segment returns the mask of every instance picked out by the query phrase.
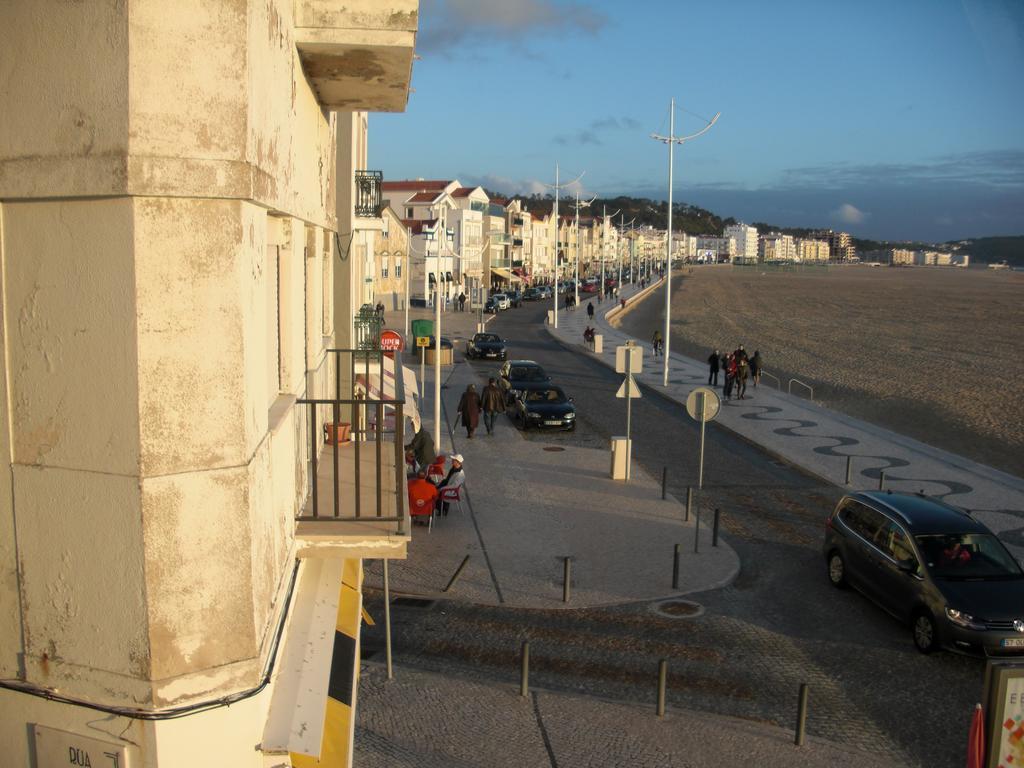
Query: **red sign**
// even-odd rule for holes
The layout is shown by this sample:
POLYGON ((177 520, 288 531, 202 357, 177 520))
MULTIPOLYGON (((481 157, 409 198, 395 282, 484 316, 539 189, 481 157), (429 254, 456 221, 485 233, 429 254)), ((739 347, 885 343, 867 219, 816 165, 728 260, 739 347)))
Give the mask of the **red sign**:
POLYGON ((380 343, 381 349, 386 352, 404 351, 404 339, 402 335, 392 330, 385 330, 381 332, 380 343))

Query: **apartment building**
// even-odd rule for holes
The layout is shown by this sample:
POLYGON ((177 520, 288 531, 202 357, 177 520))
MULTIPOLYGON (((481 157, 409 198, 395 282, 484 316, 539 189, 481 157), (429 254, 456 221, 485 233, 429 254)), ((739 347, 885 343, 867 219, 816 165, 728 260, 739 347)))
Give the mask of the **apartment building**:
POLYGON ((270 767, 350 764, 358 671, 362 557, 403 558, 409 537, 401 451, 405 380, 391 363, 390 425, 373 423, 351 396, 358 385, 372 399, 383 387, 388 363, 368 349, 356 383, 342 351, 368 335, 356 309, 367 295, 365 249, 380 226, 379 202, 361 207, 361 194, 379 191, 379 175, 367 171, 365 111, 402 111, 406 106, 417 26, 418 0, 253 2, 194 5, 135 0, 130 3, 7 3, 0 5, 0 71, 8 72, 0 103, 0 251, 3 321, 0 558, 0 763, 12 766, 270 767), (351 442, 384 441, 384 486, 355 485, 351 442), (340 458, 340 493, 328 491, 329 456, 340 458), (384 513, 370 522, 357 516, 378 498, 384 513), (349 424, 357 433, 348 446, 334 443, 349 424))
POLYGON ((787 234, 777 233, 770 233, 760 237, 758 258, 762 262, 794 262, 797 258, 797 251, 793 237, 787 234))
POLYGON ((823 240, 817 240, 806 238, 802 238, 795 241, 797 259, 801 262, 810 263, 821 263, 829 261, 829 247, 827 242, 823 240))
POLYGON ((386 309, 393 310, 403 309, 406 305, 409 256, 409 232, 396 212, 389 206, 384 208, 381 214, 382 226, 375 234, 372 246, 374 255, 373 284, 374 304, 383 303, 386 309))
POLYGON ((732 237, 697 236, 696 241, 697 259, 706 262, 716 262, 731 261, 735 258, 737 251, 736 239, 732 237))
POLYGON ((855 248, 852 243, 850 235, 844 232, 835 232, 831 230, 821 230, 810 233, 811 239, 823 240, 829 244, 830 254, 830 260, 840 262, 850 262, 855 261, 857 257, 855 248))
POLYGON ((553 250, 552 245, 554 241, 551 235, 551 224, 552 216, 549 214, 543 215, 534 212, 531 216, 532 238, 532 248, 531 283, 547 281, 553 272, 553 250))
POLYGON ((890 262, 893 266, 910 266, 916 264, 916 252, 908 249, 891 249, 890 262))
POLYGON ((529 283, 532 258, 533 230, 531 214, 519 199, 513 199, 506 205, 506 229, 509 234, 509 242, 508 249, 510 265, 510 270, 525 283, 529 283))
POLYGON ((736 252, 733 258, 733 263, 749 264, 756 263, 758 259, 758 232, 756 228, 742 223, 725 226, 724 237, 734 239, 736 246, 736 252))

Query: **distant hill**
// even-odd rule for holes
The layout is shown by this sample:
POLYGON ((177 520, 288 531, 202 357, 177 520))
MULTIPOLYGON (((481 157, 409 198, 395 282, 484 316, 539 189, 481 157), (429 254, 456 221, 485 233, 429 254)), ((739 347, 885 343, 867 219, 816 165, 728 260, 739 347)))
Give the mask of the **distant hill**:
MULTIPOLYGON (((893 248, 904 248, 912 250, 937 250, 969 253, 973 264, 1005 261, 1012 265, 1024 266, 1024 235, 1015 236, 970 238, 965 240, 936 243, 901 241, 882 241, 859 238, 852 238, 858 253, 882 254, 893 248)), ((615 217, 615 224, 635 219, 635 226, 651 226, 661 229, 667 228, 668 202, 625 196, 598 198, 587 208, 581 209, 581 217, 586 218, 601 214, 603 207, 610 213, 619 211, 615 217)), ((694 235, 721 235, 724 227, 737 221, 731 217, 724 218, 699 207, 676 201, 673 205, 673 230, 694 235)), ((553 198, 550 194, 544 195, 534 194, 529 196, 515 195, 524 202, 528 211, 548 214, 553 206, 553 198)), ((781 227, 773 224, 755 221, 750 223, 761 232, 780 232, 801 238, 806 237, 816 228, 781 227)), ((560 201, 560 215, 572 215, 574 198, 562 197, 560 201)))

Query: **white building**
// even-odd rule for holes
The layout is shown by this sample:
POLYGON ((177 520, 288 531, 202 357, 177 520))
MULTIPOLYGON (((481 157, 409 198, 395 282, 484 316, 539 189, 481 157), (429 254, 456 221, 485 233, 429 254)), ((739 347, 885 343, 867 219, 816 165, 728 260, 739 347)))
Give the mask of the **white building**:
POLYGON ((733 261, 737 263, 756 263, 758 258, 758 232, 756 228, 740 222, 726 227, 724 231, 724 237, 730 237, 734 239, 736 246, 736 251, 733 261))
POLYGON ((787 234, 777 233, 770 233, 760 238, 759 247, 759 259, 763 262, 793 262, 797 260, 797 253, 793 237, 787 234))

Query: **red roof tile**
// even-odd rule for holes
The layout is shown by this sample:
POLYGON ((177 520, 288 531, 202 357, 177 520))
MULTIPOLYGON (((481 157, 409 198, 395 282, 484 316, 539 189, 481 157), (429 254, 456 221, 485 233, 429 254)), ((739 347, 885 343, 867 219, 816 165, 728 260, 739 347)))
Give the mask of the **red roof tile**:
POLYGON ((381 187, 383 191, 401 191, 405 190, 416 191, 434 190, 441 191, 452 182, 443 180, 402 180, 398 181, 386 181, 382 182, 381 187))
POLYGON ((421 191, 413 195, 405 201, 406 203, 433 202, 440 196, 440 193, 436 191, 421 191))

